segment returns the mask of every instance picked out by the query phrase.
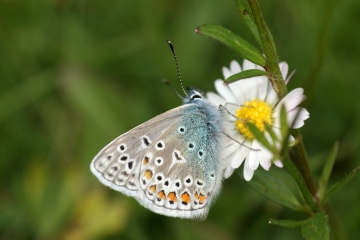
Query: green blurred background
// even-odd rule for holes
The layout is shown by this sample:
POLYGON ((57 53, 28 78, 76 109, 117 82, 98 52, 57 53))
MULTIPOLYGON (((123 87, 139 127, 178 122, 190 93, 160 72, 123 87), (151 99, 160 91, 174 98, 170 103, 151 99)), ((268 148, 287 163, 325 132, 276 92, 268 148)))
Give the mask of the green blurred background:
MULTIPOLYGON (((169 37, 175 45, 185 85, 198 87, 205 91, 214 91, 213 80, 222 77, 221 66, 228 66, 232 59, 242 60, 232 52, 219 44, 194 33, 195 27, 209 22, 223 25, 254 43, 253 39, 238 14, 234 0, 214 1, 205 0, 189 1, 110 0, 106 1, 60 0, 45 1, 23 0, 0 0, 0 223, 0 239, 283 239, 302 239, 299 230, 279 228, 268 224, 268 218, 289 219, 304 219, 305 215, 288 210, 258 194, 235 174, 224 182, 222 193, 211 209, 207 220, 203 222, 170 218, 155 214, 141 207, 135 200, 101 185, 89 170, 90 161, 105 145, 119 135, 156 115, 179 105, 181 101, 170 88, 161 83, 161 79, 168 79, 180 90, 173 58, 166 41, 169 37)), ((359 165, 360 75, 360 34, 358 25, 360 21, 360 2, 356 0, 339 1, 311 0, 300 1, 276 0, 259 2, 276 42, 280 59, 289 62, 290 70, 297 69, 288 89, 304 86, 309 97, 305 104, 312 116, 301 130, 309 154, 311 167, 316 177, 320 175, 325 155, 336 140, 340 141, 339 155, 329 184, 333 184, 359 165)), ((360 232, 359 176, 334 195, 331 200, 351 239, 357 239, 360 232)))

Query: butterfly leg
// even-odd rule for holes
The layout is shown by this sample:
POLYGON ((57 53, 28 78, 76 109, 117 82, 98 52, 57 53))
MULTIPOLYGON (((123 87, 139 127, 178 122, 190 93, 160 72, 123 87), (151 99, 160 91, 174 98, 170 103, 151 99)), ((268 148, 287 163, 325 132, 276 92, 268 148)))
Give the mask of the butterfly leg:
MULTIPOLYGON (((239 121, 246 122, 250 120, 251 119, 242 119, 237 117, 233 114, 224 106, 220 104, 219 107, 219 109, 222 109, 226 111, 226 112, 237 120, 239 121)), ((230 103, 227 103, 224 105, 228 104, 232 104, 230 103)))
POLYGON ((233 138, 228 134, 224 132, 222 132, 225 136, 234 141, 240 145, 249 149, 253 151, 262 151, 259 149, 257 149, 249 147, 233 138))

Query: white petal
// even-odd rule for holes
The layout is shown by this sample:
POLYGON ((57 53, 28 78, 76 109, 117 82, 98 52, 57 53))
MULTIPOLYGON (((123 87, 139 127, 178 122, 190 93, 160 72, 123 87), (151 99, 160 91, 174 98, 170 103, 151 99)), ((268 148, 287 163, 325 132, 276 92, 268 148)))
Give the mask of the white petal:
POLYGON ((289 143, 288 141, 289 146, 291 146, 295 144, 295 138, 291 135, 289 135, 289 143))
POLYGON ((291 73, 285 80, 285 83, 287 86, 288 82, 289 82, 296 71, 296 69, 294 69, 291 73))
POLYGON ((215 87, 218 93, 228 102, 232 103, 236 103, 236 101, 234 95, 229 88, 229 87, 223 85, 223 81, 218 79, 218 80, 215 81, 215 87))
POLYGON ((280 160, 276 159, 275 161, 274 159, 274 163, 277 167, 282 168, 283 166, 282 162, 280 160))
POLYGON ((253 63, 245 59, 244 58, 243 65, 243 71, 251 69, 256 69, 256 65, 253 63))
POLYGON ((206 96, 208 100, 216 105, 224 105, 226 102, 226 100, 217 94, 216 94, 212 92, 208 92, 206 95, 206 96))
POLYGON ((289 126, 292 126, 293 124, 293 128, 296 129, 301 127, 304 125, 304 121, 309 118, 309 112, 304 108, 297 107, 287 113, 288 122, 289 126), (297 117, 296 121, 295 120, 296 116, 298 116, 297 117), (293 123, 294 121, 296 122, 295 123, 293 123))
POLYGON ((256 86, 257 92, 257 96, 255 97, 262 100, 266 100, 266 99, 268 88, 268 84, 270 84, 269 80, 264 76, 260 76, 255 78, 257 87, 256 86))
MULTIPOLYGON (((239 105, 241 104, 245 101, 243 95, 243 90, 242 80, 241 80, 229 84, 228 86, 231 91, 233 94, 236 100, 232 102, 234 103, 239 103, 239 105)), ((230 69, 229 72, 224 72, 227 74, 233 75, 237 73, 241 72, 241 68, 238 62, 234 60, 233 60, 230 65, 230 69)))
POLYGON ((230 71, 233 76, 235 74, 241 72, 241 67, 239 63, 237 61, 233 60, 232 60, 230 64, 230 71))
POLYGON ((268 171, 271 165, 271 163, 272 153, 264 147, 261 148, 261 153, 260 164, 264 169, 268 171))
POLYGON ((265 99, 268 104, 274 108, 276 104, 278 101, 277 95, 273 88, 272 87, 271 83, 269 82, 267 89, 267 92, 266 99, 265 99))
POLYGON ((275 118, 274 116, 273 121, 272 127, 275 128, 280 128, 281 124, 280 123, 280 118, 279 117, 275 118))
POLYGON ((283 103, 287 111, 291 111, 293 108, 297 107, 300 103, 306 99, 306 97, 307 96, 303 95, 304 90, 301 88, 296 88, 290 92, 280 101, 275 110, 276 111, 280 112, 280 109, 283 103))
POLYGON ((246 85, 244 85, 244 81, 246 80, 240 80, 229 84, 228 86, 231 91, 235 97, 236 99, 234 103, 236 103, 240 105, 244 103, 247 100, 245 96, 245 91, 244 89, 246 85))
MULTIPOLYGON (((243 97, 241 98, 237 98, 239 99, 239 103, 242 103, 246 101, 251 101, 256 98, 258 97, 258 85, 259 77, 251 77, 253 78, 244 79, 236 82, 234 83, 238 83, 237 89, 236 89, 239 93, 239 89, 240 91, 239 95, 243 97)), ((232 87, 231 85, 228 86, 232 87)), ((234 89, 233 92, 235 93, 234 89)))
POLYGON ((224 176, 226 179, 230 177, 233 173, 235 169, 234 169, 230 166, 229 166, 225 169, 224 176))
POLYGON ((245 160, 244 170, 243 168, 244 174, 244 178, 246 181, 250 181, 253 176, 254 172, 254 171, 249 168, 248 159, 245 160))
POLYGON ((230 69, 226 68, 228 67, 223 67, 222 69, 223 75, 225 80, 231 76, 232 75, 230 69))
POLYGON ((237 61, 233 60, 230 63, 230 68, 224 67, 222 69, 223 74, 224 78, 225 79, 226 79, 231 76, 237 73, 241 72, 241 67, 239 63, 237 61))
MULTIPOLYGON (((230 139, 229 140, 226 144, 226 145, 223 150, 222 153, 223 158, 228 159, 232 157, 237 151, 239 146, 238 145, 237 143, 230 139)), ((230 159, 229 162, 230 164, 230 159)))
POLYGON ((233 158, 231 162, 231 167, 236 169, 237 168, 240 166, 248 154, 250 150, 248 148, 244 147, 243 147, 239 145, 239 148, 233 158))
POLYGON ((288 64, 285 62, 280 62, 279 65, 280 70, 282 74, 282 78, 285 80, 287 76, 289 67, 288 68, 288 64))
MULTIPOLYGON (((254 171, 258 168, 259 164, 259 157, 260 151, 256 151, 250 150, 249 154, 248 155, 247 159, 249 163, 249 168, 254 171)), ((255 149, 259 149, 260 147, 259 143, 255 140, 253 140, 253 144, 252 144, 251 148, 255 149)))

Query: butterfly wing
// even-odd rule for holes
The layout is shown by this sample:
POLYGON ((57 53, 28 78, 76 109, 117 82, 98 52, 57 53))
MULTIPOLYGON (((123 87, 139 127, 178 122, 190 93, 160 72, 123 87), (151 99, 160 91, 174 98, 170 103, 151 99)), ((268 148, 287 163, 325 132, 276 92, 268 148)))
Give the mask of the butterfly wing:
POLYGON ((202 107, 195 104, 186 104, 158 116, 120 136, 103 149, 94 159, 91 165, 91 170, 100 180, 104 184, 127 195, 135 197, 143 206, 157 213, 172 217, 195 218, 206 217, 212 201, 219 191, 222 177, 222 170, 219 163, 218 150, 220 146, 220 135, 217 129, 209 123, 209 120, 202 107))
POLYGON ((172 122, 183 115, 183 108, 186 106, 181 106, 164 113, 163 113, 125 133, 115 139, 101 150, 93 159, 90 166, 92 173, 105 185, 132 197, 137 197, 139 188, 138 182, 140 163, 144 160, 143 158, 147 149, 153 144, 154 139, 157 139, 164 130, 170 126, 172 122))

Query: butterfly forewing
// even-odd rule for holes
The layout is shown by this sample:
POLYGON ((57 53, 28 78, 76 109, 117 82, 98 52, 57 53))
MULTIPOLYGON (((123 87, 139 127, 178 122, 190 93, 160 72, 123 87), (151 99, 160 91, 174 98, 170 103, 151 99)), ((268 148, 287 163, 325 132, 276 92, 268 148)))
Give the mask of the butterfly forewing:
POLYGON ((124 193, 130 196, 137 196, 139 188, 126 183, 129 181, 138 184, 138 177, 140 169, 140 162, 145 160, 141 157, 144 157, 146 149, 148 149, 155 139, 157 139, 162 132, 166 130, 165 126, 169 127, 172 121, 181 116, 185 106, 181 106, 164 113, 146 122, 118 137, 105 147, 96 155, 91 164, 91 170, 98 178, 102 183, 116 190, 124 193), (128 189, 127 186, 133 186, 128 189), (149 136, 149 132, 151 132, 151 136, 149 136))

